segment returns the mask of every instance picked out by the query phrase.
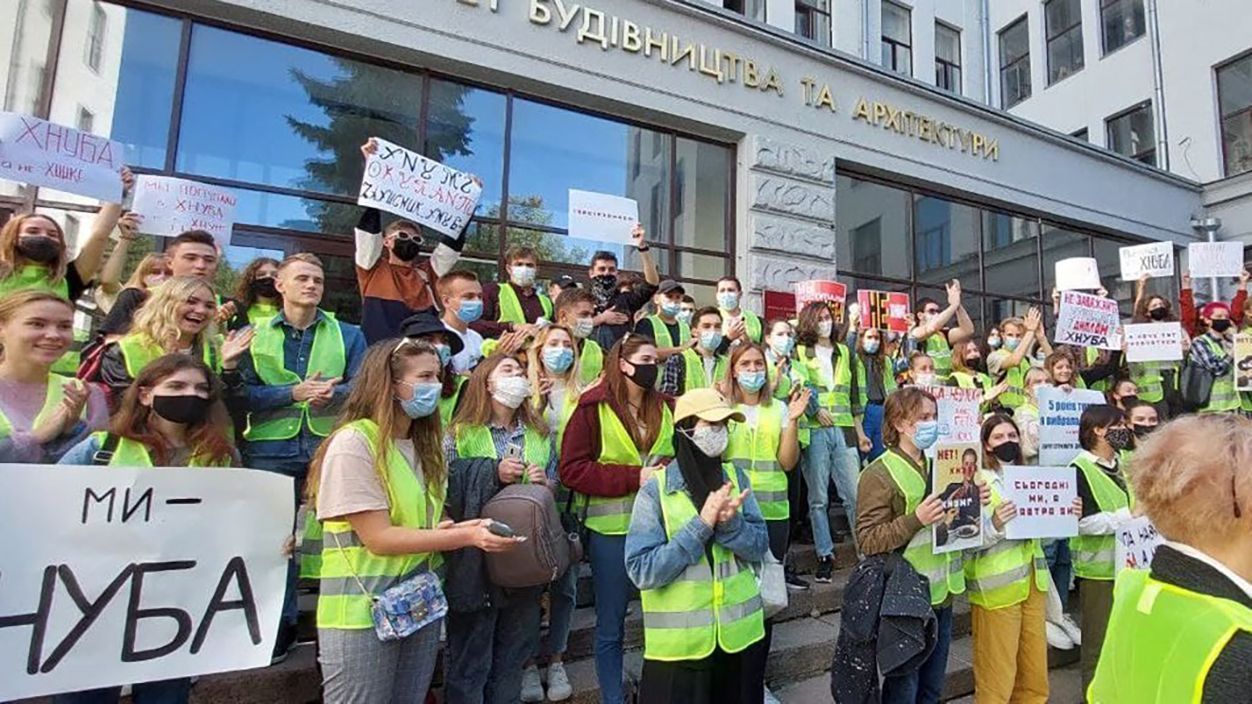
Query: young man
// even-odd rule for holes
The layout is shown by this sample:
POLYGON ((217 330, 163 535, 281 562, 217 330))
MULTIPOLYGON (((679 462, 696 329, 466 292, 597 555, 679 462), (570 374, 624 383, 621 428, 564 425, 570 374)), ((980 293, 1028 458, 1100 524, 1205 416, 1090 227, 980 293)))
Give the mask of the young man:
MULTIPOLYGON (((165 251, 168 259, 171 276, 194 276, 212 284, 215 276, 220 258, 216 241, 210 233, 202 230, 191 230, 180 234, 170 242, 165 251)), ((97 331, 104 335, 123 335, 129 329, 134 315, 147 298, 147 291, 135 288, 126 288, 120 292, 114 305, 97 331)))
POLYGON ((959 280, 954 279, 946 285, 947 292, 948 308, 941 310, 937 302, 929 298, 922 298, 917 303, 917 313, 918 325, 910 331, 910 335, 917 344, 919 349, 926 352, 935 362, 937 376, 940 384, 946 384, 951 370, 951 346, 974 335, 974 325, 961 303, 961 285, 959 280), (954 315, 957 319, 959 327, 945 331, 945 326, 950 322, 954 315))
POLYGON ((484 338, 496 339, 509 332, 522 332, 528 337, 536 332, 535 322, 541 318, 549 322, 553 320, 553 302, 547 295, 539 291, 535 284, 538 260, 535 250, 526 246, 514 246, 506 254, 506 262, 509 281, 502 283, 490 283, 482 288, 483 316, 470 326, 484 338))
POLYGON ((621 291, 618 279, 618 261, 616 255, 607 251, 597 251, 593 256, 588 272, 590 290, 596 301, 595 330, 592 337, 606 351, 632 328, 634 314, 651 299, 660 281, 658 270, 650 254, 649 247, 645 240, 645 232, 641 225, 637 225, 632 234, 633 244, 638 250, 645 283, 631 289, 627 294, 621 291))
POLYGON ((692 333, 689 325, 678 320, 685 292, 681 284, 673 280, 668 279, 660 283, 656 293, 656 314, 645 317, 636 324, 635 332, 650 336, 656 344, 658 360, 663 361, 677 355, 692 346, 692 333))
MULTIPOLYGON (((485 307, 483 299, 484 289, 474 272, 463 270, 452 271, 440 278, 437 288, 443 310, 442 319, 444 326, 459 337, 462 343, 462 350, 451 357, 452 370, 458 375, 468 375, 483 357, 483 336, 471 326, 481 318, 485 307)), ((449 360, 441 358, 441 364, 447 364, 449 360)))
POLYGON ((742 287, 740 282, 735 276, 725 276, 718 280, 716 293, 718 306, 724 320, 724 337, 732 342, 747 338, 752 342, 759 344, 762 338, 762 319, 751 311, 742 308, 742 287))
POLYGON ((602 371, 604 351, 596 341, 590 338, 595 325, 595 297, 588 291, 574 287, 564 290, 555 301, 557 324, 569 328, 574 338, 575 352, 579 360, 581 376, 580 381, 586 384, 598 377, 602 371))
POLYGON ((692 344, 669 358, 665 365, 661 389, 662 393, 678 396, 694 389, 714 387, 719 380, 725 378, 728 372, 727 366, 728 358, 723 354, 719 354, 724 339, 722 334, 723 320, 717 308, 710 306, 696 312, 691 333, 692 344))
POLYGON ((695 314, 697 307, 695 300, 691 295, 684 295, 682 298, 682 303, 680 312, 678 316, 679 321, 689 326, 693 323, 695 314))
MULTIPOLYGON (((280 313, 255 327, 249 353, 240 357, 238 371, 224 370, 222 375, 234 398, 246 402, 247 425, 243 435, 247 442, 243 447, 245 466, 293 477, 297 507, 303 495, 307 468, 319 444, 333 431, 341 403, 346 399, 367 348, 359 327, 336 320, 333 315, 319 308, 324 292, 324 265, 315 255, 303 253, 292 255, 281 263, 274 283, 284 302, 280 313)), ((298 613, 295 597, 296 570, 294 560, 290 563, 280 632, 274 656, 282 658, 294 640, 298 613)))

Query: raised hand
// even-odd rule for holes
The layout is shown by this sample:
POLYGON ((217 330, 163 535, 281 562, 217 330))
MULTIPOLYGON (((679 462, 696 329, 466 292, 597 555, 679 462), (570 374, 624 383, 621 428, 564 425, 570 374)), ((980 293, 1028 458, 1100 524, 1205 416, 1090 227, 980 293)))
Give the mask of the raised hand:
POLYGON ((1003 531, 1006 524, 1018 516, 1017 506, 1011 501, 1006 501, 996 508, 992 518, 993 524, 997 531, 1003 531))
POLYGON ((792 391, 788 406, 788 417, 790 421, 794 422, 801 418, 804 414, 812 394, 812 388, 796 386, 792 391))
POLYGON ((142 222, 142 216, 132 211, 128 211, 120 217, 117 224, 122 238, 128 240, 133 239, 137 236, 139 227, 142 222))
POLYGON ((1038 307, 1032 306, 1028 311, 1024 319, 1024 325, 1027 332, 1038 332, 1042 322, 1042 313, 1038 307))
POLYGON ((641 249, 647 247, 647 244, 645 240, 646 232, 641 223, 636 223, 631 233, 631 242, 636 248, 641 249))
POLYGON ((953 307, 961 305, 962 288, 959 279, 953 279, 946 285, 948 306, 953 307))
POLYGON ((232 331, 226 336, 222 348, 222 365, 224 369, 232 369, 236 367, 238 361, 250 347, 255 335, 255 330, 249 326, 238 330, 232 331))
POLYGON ((733 519, 742 505, 746 500, 751 490, 745 489, 737 495, 729 494, 730 488, 727 484, 728 500, 718 515, 718 523, 724 523, 733 519))
POLYGON ((218 326, 225 325, 236 315, 238 309, 234 301, 227 301, 215 309, 215 321, 218 326))
POLYGON ((379 147, 376 139, 371 136, 365 143, 361 145, 360 149, 364 159, 368 160, 372 156, 377 153, 379 147))
POLYGON ((699 514, 700 519, 710 528, 714 528, 720 521, 721 514, 729 501, 729 493, 731 486, 728 482, 717 490, 709 493, 699 514))
POLYGON ((63 398, 52 413, 43 421, 33 427, 30 433, 38 443, 43 444, 50 442, 76 426, 90 394, 90 390, 79 382, 73 382, 63 385, 63 398))
POLYGON ((136 180, 136 178, 133 172, 127 166, 123 166, 120 172, 120 177, 123 187, 123 196, 129 193, 133 190, 136 180))

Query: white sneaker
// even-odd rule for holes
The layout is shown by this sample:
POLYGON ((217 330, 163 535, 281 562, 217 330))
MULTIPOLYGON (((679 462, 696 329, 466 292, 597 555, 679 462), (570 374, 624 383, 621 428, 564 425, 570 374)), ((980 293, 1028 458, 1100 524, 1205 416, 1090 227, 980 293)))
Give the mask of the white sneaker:
POLYGON ((1062 618, 1058 625, 1062 628, 1070 640, 1077 646, 1081 646, 1081 628, 1072 619, 1067 613, 1062 618))
POLYGON ((544 701, 544 691, 537 666, 531 665, 524 670, 520 697, 522 702, 535 703, 544 701))
POLYGON ((764 689, 763 704, 781 704, 780 700, 773 694, 767 686, 764 689))
POLYGON ((549 701, 564 701, 572 696, 572 688, 562 662, 552 662, 547 669, 547 676, 548 688, 547 693, 549 701))
POLYGON ((1045 627, 1047 642, 1051 647, 1062 650, 1070 650, 1074 648, 1075 644, 1069 637, 1065 630, 1055 623, 1050 622, 1046 622, 1045 627))

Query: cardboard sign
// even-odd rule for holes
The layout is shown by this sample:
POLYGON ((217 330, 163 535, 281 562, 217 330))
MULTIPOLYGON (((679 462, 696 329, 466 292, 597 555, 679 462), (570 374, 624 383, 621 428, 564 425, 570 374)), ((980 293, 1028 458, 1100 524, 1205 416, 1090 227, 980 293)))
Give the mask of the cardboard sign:
POLYGON ((263 666, 270 663, 283 603, 288 559, 281 552, 293 526, 292 478, 268 472, 232 469, 60 467, 0 464, 0 515, 20 537, 0 552, 0 616, 28 622, 11 621, 0 628, 0 701, 263 666))
POLYGON ((136 177, 132 210, 141 216, 140 233, 171 238, 192 229, 208 231, 223 248, 230 243, 238 197, 233 190, 178 178, 143 174, 136 177))
POLYGON ((1041 538, 1063 538, 1077 536, 1079 517, 1073 510, 1074 501, 1077 497, 1077 469, 1066 466, 1005 466, 1003 472, 1004 498, 1014 503, 1019 515, 1005 525, 1006 537, 1013 540, 1041 538))
POLYGON ((1193 278, 1212 277, 1237 278, 1243 270, 1243 242, 1198 242, 1188 244, 1189 272, 1193 278))
POLYGON ((1061 291, 1072 290, 1095 290, 1101 288, 1098 265, 1094 258, 1084 257, 1062 259, 1055 263, 1055 272, 1056 288, 1061 291))
POLYGON ((387 211, 454 238, 459 238, 475 210, 482 194, 482 188, 471 176, 380 138, 374 138, 378 146, 377 151, 367 159, 357 204, 387 211))
POLYGON ((1039 465, 1044 466, 1066 466, 1082 451, 1079 441, 1079 423, 1082 413, 1088 406, 1104 404, 1106 400, 1100 391, 1077 389, 1066 392, 1054 386, 1042 385, 1035 389, 1039 412, 1039 465))
POLYGON ((122 145, 116 141, 30 116, 8 112, 0 112, 0 178, 33 185, 47 187, 112 203, 121 203, 124 189, 120 177, 124 153, 122 145))
POLYGON ((1114 350, 1121 350, 1120 314, 1117 302, 1111 299, 1073 291, 1062 291, 1055 343, 1114 350))
MULTIPOLYGON (((769 290, 765 290, 763 294, 763 322, 777 318, 786 319, 795 318, 797 310, 795 293, 769 290)), ((762 333, 767 334, 768 330, 762 333)))
POLYGON ((1243 332, 1236 334, 1234 342, 1235 374, 1236 389, 1240 391, 1252 391, 1252 332, 1243 332))
POLYGON ((937 445, 941 443, 959 444, 978 443, 981 424, 980 406, 983 393, 981 389, 967 389, 956 387, 945 387, 933 386, 925 388, 937 400, 937 420, 939 428, 938 442, 926 451, 926 456, 934 459, 937 445))
POLYGON ((909 295, 904 293, 869 290, 858 290, 857 295, 861 329, 870 329, 889 330, 907 334, 909 327, 908 317, 910 308, 909 295))
POLYGON ((1137 281, 1144 273, 1153 278, 1160 277, 1172 277, 1174 272, 1174 249, 1171 242, 1155 242, 1147 244, 1119 248, 1121 271, 1121 277, 1123 281, 1137 281))
POLYGON ((795 291, 796 307, 797 315, 806 306, 813 302, 827 302, 830 306, 835 322, 843 323, 847 289, 845 284, 835 281, 825 281, 813 281, 799 282, 793 285, 795 291))
POLYGON ((1183 359, 1182 346, 1183 335, 1180 322, 1166 322, 1162 323, 1131 324, 1125 325, 1126 339, 1126 362, 1177 361, 1183 359))
POLYGON ((568 229, 571 236, 587 239, 603 240, 609 242, 628 244, 632 242, 631 234, 635 226, 640 222, 638 203, 633 199, 606 194, 570 189, 568 195, 568 229))
POLYGON ((1165 541, 1152 523, 1147 517, 1138 517, 1116 529, 1115 557, 1115 568, 1118 573, 1124 569, 1149 569, 1156 550, 1165 541))
POLYGON ((938 443, 932 465, 932 487, 942 501, 945 513, 943 518, 931 526, 934 554, 957 551, 981 546, 983 540, 981 491, 974 479, 981 465, 980 442, 968 443, 938 443))

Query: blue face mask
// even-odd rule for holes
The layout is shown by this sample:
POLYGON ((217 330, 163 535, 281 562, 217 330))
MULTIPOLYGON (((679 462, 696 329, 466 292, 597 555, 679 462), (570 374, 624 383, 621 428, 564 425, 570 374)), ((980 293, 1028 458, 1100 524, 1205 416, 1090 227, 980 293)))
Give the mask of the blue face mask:
POLYGON ((880 340, 876 339, 867 339, 863 341, 863 348, 866 353, 871 354, 876 354, 880 347, 880 340))
POLYGON ((439 344, 435 344, 434 347, 435 347, 439 357, 441 367, 445 366, 450 362, 452 355, 449 345, 439 344))
POLYGON ((481 317, 483 309, 483 303, 481 299, 476 300, 462 300, 457 311, 457 317, 463 322, 467 324, 475 322, 481 317))
POLYGON ((421 383, 412 385, 414 395, 409 399, 400 401, 403 412, 411 419, 420 419, 431 415, 437 408, 442 390, 442 385, 438 383, 421 383))
POLYGON ((773 336, 770 341, 770 347, 777 358, 785 358, 789 356, 794 346, 794 338, 790 336, 773 336))
POLYGON ((1007 338, 1003 338, 1003 345, 1005 349, 1011 352, 1017 348, 1019 343, 1019 339, 1017 338, 1005 337, 1007 338))
POLYGON ((700 344, 706 351, 716 351, 722 342, 723 337, 720 331, 706 331, 700 334, 700 344))
POLYGON ((931 420, 929 421, 921 421, 917 423, 913 436, 913 441, 916 447, 921 450, 925 450, 932 446, 938 440, 939 428, 937 421, 931 420))
POLYGON ((765 384, 766 380, 766 375, 764 371, 745 371, 737 373, 737 379, 740 386, 745 390, 749 392, 756 392, 761 390, 765 384))
POLYGON ((739 303, 739 294, 734 292, 723 292, 717 294, 717 299, 719 307, 724 310, 733 310, 737 308, 739 303))
POLYGON ((660 306, 660 309, 663 314, 669 317, 676 317, 681 311, 681 302, 665 300, 660 306))
POLYGON ((572 366, 574 359, 574 355, 572 349, 563 347, 546 347, 542 352, 542 362, 549 372, 560 374, 565 372, 572 366))
POLYGON ((676 318, 679 322, 690 325, 694 316, 694 311, 690 310, 681 310, 676 316, 676 318))

